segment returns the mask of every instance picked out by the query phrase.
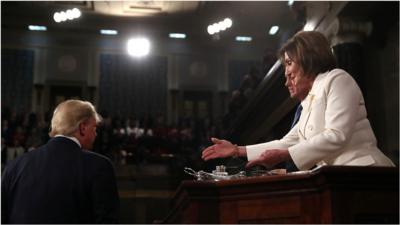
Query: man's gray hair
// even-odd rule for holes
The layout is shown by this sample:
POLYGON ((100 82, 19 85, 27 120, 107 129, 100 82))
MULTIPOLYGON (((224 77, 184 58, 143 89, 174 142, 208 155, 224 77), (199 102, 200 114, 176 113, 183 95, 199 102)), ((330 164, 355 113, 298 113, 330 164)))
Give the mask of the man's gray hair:
POLYGON ((79 128, 79 124, 86 122, 91 118, 95 118, 96 123, 100 123, 102 119, 100 115, 96 112, 95 108, 91 103, 87 101, 75 100, 66 100, 58 105, 54 111, 53 116, 51 122, 51 129, 49 133, 50 138, 56 135, 60 135, 71 136, 79 128))

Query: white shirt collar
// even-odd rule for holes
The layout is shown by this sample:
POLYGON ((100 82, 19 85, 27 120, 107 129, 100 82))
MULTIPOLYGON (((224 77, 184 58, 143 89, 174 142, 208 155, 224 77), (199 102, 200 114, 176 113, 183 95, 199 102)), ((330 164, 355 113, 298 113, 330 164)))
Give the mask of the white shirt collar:
POLYGON ((77 144, 78 144, 81 149, 82 147, 78 139, 74 137, 62 135, 58 134, 58 135, 53 136, 56 137, 64 137, 69 139, 73 141, 77 144))

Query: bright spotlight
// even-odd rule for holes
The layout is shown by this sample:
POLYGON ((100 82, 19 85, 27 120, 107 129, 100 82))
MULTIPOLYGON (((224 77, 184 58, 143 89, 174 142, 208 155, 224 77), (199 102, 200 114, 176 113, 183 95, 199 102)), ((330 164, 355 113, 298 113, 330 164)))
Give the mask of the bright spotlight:
POLYGON ((142 38, 133 38, 129 40, 127 44, 127 50, 129 54, 133 56, 138 57, 144 56, 148 54, 150 49, 150 43, 148 39, 142 38))
POLYGON ((309 23, 308 23, 304 26, 303 30, 306 31, 310 31, 314 30, 314 28, 313 24, 309 23))

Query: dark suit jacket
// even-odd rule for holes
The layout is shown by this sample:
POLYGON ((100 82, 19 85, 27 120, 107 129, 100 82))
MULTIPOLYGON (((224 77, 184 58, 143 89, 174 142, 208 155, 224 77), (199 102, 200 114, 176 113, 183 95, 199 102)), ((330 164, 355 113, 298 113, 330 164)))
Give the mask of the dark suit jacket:
POLYGON ((98 154, 81 149, 76 143, 66 137, 55 137, 39 148, 27 153, 13 161, 8 165, 3 173, 1 187, 2 223, 102 223, 113 223, 117 221, 119 205, 119 200, 113 166, 108 159, 98 154))

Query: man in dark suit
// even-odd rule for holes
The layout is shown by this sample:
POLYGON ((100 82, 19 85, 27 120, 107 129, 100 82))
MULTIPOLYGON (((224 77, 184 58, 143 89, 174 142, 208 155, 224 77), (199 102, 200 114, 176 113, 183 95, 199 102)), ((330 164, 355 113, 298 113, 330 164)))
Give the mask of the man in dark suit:
POLYGON ((89 102, 77 100, 68 100, 56 106, 51 123, 50 139, 47 144, 27 153, 13 161, 7 166, 2 177, 1 189, 2 223, 53 223, 117 223, 119 200, 113 166, 108 159, 98 154, 88 151, 92 146, 96 136, 96 126, 101 120, 93 105, 89 102))

